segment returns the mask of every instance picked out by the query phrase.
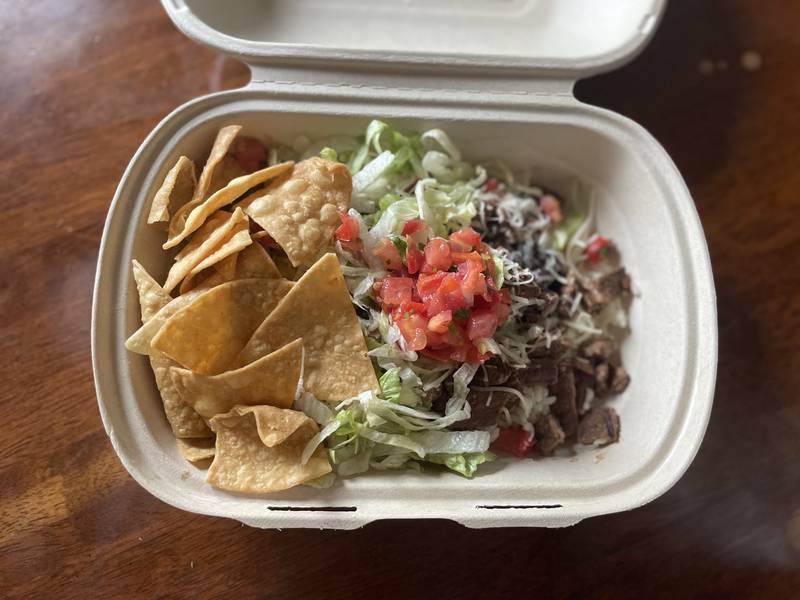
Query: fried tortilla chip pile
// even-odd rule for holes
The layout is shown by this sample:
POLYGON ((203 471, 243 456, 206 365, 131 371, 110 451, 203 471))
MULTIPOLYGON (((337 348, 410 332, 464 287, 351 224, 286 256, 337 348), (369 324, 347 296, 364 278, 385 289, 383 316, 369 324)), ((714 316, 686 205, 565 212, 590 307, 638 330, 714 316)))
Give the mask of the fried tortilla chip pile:
POLYGON ((198 179, 193 161, 181 155, 153 197, 147 223, 168 230, 163 249, 177 249, 162 286, 134 259, 133 273, 140 300, 142 325, 125 343, 129 350, 149 357, 166 416, 184 459, 201 468, 208 467, 207 482, 220 489, 252 493, 276 492, 313 480, 332 472, 325 450, 320 446, 304 464, 300 459, 305 445, 319 432, 316 422, 292 407, 300 388, 321 400, 337 402, 367 390, 380 391, 366 344, 335 254, 328 252, 341 213, 349 208, 352 181, 345 165, 315 157, 300 162, 265 165, 266 152, 258 140, 238 136, 242 127, 233 125, 221 128, 198 179))

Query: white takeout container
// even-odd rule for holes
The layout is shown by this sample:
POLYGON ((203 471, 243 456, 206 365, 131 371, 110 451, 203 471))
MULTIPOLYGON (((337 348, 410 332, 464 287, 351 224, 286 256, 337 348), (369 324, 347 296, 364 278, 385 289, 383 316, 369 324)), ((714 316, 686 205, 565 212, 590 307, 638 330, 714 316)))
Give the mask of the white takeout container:
POLYGON ((712 403, 717 354, 715 295, 706 244, 694 205, 680 174, 661 146, 639 125, 615 113, 581 103, 571 94, 576 78, 610 69, 633 57, 650 38, 664 8, 663 0, 600 2, 589 0, 294 0, 218 2, 214 0, 162 0, 177 28, 193 39, 247 62, 253 79, 245 88, 201 97, 173 111, 148 136, 125 171, 109 212, 101 245, 93 303, 92 346, 97 397, 105 428, 124 466, 141 485, 165 502, 192 512, 234 518, 251 526, 353 528, 385 518, 449 518, 471 527, 518 526, 567 526, 590 516, 632 509, 657 497, 671 487, 689 466, 703 438, 712 403), (157 278, 166 276, 169 258, 160 250, 163 234, 146 226, 147 211, 155 189, 180 153, 202 165, 218 128, 226 124, 241 123, 245 133, 289 142, 299 135, 359 134, 373 117, 386 120, 405 130, 444 127, 468 159, 500 158, 514 168, 536 167, 540 180, 557 188, 565 175, 578 175, 597 192, 599 229, 617 241, 638 293, 630 314, 632 332, 623 345, 623 360, 633 377, 627 392, 610 402, 621 415, 622 433, 620 443, 543 460, 501 460, 483 467, 472 481, 450 473, 374 472, 342 482, 327 490, 299 487, 284 493, 254 496, 216 491, 204 482, 205 474, 180 458, 145 357, 128 353, 122 343, 141 321, 130 262, 135 256, 157 278))

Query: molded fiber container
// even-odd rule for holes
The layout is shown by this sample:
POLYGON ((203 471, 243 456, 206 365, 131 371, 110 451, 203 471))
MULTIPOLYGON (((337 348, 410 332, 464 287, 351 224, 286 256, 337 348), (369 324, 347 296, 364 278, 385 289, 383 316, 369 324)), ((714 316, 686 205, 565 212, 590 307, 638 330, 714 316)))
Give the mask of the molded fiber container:
POLYGON ((660 496, 682 476, 699 448, 711 410, 717 358, 715 295, 705 239, 690 194, 669 156, 643 128, 621 115, 577 102, 571 91, 577 77, 606 70, 631 58, 648 41, 663 10, 663 0, 599 3, 588 0, 439 0, 426 2, 289 0, 218 3, 211 0, 162 0, 173 21, 188 36, 246 61, 254 72, 251 83, 243 89, 209 95, 185 104, 166 117, 143 142, 121 179, 107 219, 100 252, 93 305, 93 359, 97 394, 104 425, 119 458, 136 481, 161 500, 190 512, 234 518, 251 526, 353 528, 385 518, 449 518, 471 527, 524 526, 567 526, 590 516, 632 509, 660 496), (246 495, 215 490, 204 482, 205 474, 180 458, 146 358, 126 351, 123 341, 140 325, 138 299, 129 264, 135 256, 157 279, 165 276, 170 258, 160 249, 163 234, 145 225, 150 200, 169 167, 183 153, 202 166, 217 130, 225 124, 241 123, 245 134, 291 142, 295 137, 361 133, 372 118, 380 118, 408 131, 445 128, 468 160, 500 159, 515 169, 534 168, 538 180, 559 189, 567 177, 580 176, 596 193, 598 227, 617 242, 638 294, 630 313, 631 332, 622 346, 623 359, 633 379, 627 391, 611 402, 621 416, 621 442, 602 448, 583 448, 575 455, 533 460, 501 459, 483 467, 472 481, 451 473, 377 472, 345 480, 324 491, 305 487, 271 495, 246 495))

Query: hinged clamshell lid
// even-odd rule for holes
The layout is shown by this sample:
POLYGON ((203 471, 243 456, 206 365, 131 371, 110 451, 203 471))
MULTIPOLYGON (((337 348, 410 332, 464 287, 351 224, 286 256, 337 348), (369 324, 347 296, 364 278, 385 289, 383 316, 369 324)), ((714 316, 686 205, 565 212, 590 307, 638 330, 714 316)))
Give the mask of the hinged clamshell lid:
POLYGON ((583 76, 609 70, 634 57, 652 35, 667 0, 625 0, 612 2, 593 0, 226 0, 161 0, 176 26, 192 39, 237 57, 252 66, 269 67, 301 66, 310 69, 357 67, 364 69, 431 71, 473 73, 490 80, 493 74, 524 73, 529 76, 575 80, 583 76))

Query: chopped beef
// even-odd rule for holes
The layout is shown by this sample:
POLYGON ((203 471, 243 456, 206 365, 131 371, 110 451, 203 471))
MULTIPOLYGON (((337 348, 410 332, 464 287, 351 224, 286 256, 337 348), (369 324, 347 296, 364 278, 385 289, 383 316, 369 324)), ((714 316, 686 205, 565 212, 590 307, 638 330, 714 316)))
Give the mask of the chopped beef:
POLYGON ((594 368, 591 362, 584 358, 578 356, 574 356, 569 359, 570 364, 576 372, 576 374, 579 372, 584 374, 593 376, 594 372, 594 368))
POLYGON ((520 369, 515 369, 512 379, 509 381, 509 385, 514 388, 529 387, 536 385, 547 385, 555 383, 558 377, 558 372, 555 360, 548 358, 535 358, 530 360, 529 364, 525 367, 520 369))
POLYGON ((619 441, 620 423, 619 417, 613 408, 603 407, 596 407, 589 411, 580 422, 577 433, 577 440, 580 444, 589 445, 596 443, 603 445, 619 441))
POLYGON ((495 425, 502 409, 512 400, 517 397, 509 393, 495 391, 491 392, 485 391, 480 391, 472 389, 467 396, 467 401, 471 408, 471 414, 470 418, 454 423, 450 428, 454 430, 466 430, 495 425))
POLYGON ((536 447, 542 455, 548 456, 552 454, 555 449, 563 444, 565 440, 565 434, 558 421, 553 415, 548 414, 542 416, 535 422, 534 427, 536 442, 536 447))
POLYGON ((573 370, 567 363, 561 363, 558 368, 558 378, 556 382, 549 387, 550 393, 557 398, 551 408, 552 413, 557 417, 567 437, 572 436, 577 429, 578 415, 576 401, 576 391, 575 378, 573 370))
POLYGON ((447 398, 443 386, 438 386, 425 392, 423 403, 431 407, 431 409, 442 414, 443 414, 447 398))
POLYGON ((534 302, 534 303, 526 308, 523 317, 526 322, 533 323, 537 321, 548 317, 557 309, 559 302, 559 295, 554 292, 543 289, 534 282, 529 284, 521 285, 514 287, 514 293, 534 302))
POLYGON ((621 366, 614 367, 614 371, 610 383, 611 392, 617 394, 622 393, 627 387, 630 381, 630 377, 625 368, 621 366))
POLYGON ((570 343, 567 339, 558 338, 551 341, 549 345, 543 339, 527 352, 529 359, 546 358, 550 358, 557 359, 570 350, 570 343))
POLYGON ((583 295, 583 304, 590 313, 596 313, 617 298, 630 292, 631 288, 630 278, 623 267, 612 272, 602 276, 597 279, 585 279, 578 282, 580 288, 583 295))
POLYGON ((596 396, 601 398, 607 396, 610 390, 611 376, 611 369, 609 363, 605 362, 601 362, 596 365, 594 371, 594 389, 596 396))
POLYGON ((500 386, 506 384, 515 372, 517 370, 504 363, 498 358, 494 358, 481 366, 477 371, 475 377, 475 382, 482 386, 500 386))
POLYGON ((615 353, 615 345, 609 340, 601 339, 589 342, 582 347, 580 351, 582 355, 588 359, 596 361, 607 361, 611 360, 615 353))

